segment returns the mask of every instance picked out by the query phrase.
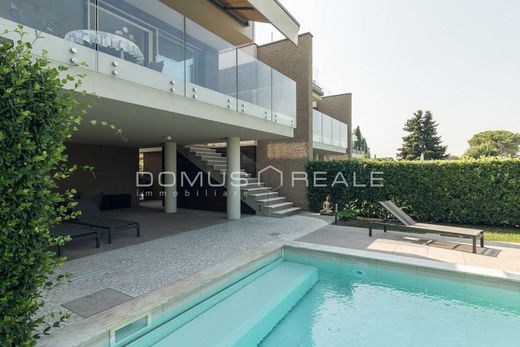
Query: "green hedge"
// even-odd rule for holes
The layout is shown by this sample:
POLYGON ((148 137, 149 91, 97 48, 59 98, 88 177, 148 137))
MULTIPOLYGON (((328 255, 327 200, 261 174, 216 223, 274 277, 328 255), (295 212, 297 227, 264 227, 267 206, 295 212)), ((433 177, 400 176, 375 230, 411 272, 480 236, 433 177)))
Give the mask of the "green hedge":
POLYGON ((389 217, 377 202, 390 199, 413 217, 420 221, 513 226, 520 225, 520 159, 480 159, 476 160, 442 161, 390 161, 368 160, 336 161, 314 161, 309 163, 308 168, 309 181, 308 196, 311 210, 319 211, 327 194, 330 194, 334 203, 338 203, 340 207, 347 206, 359 209, 362 216, 373 217, 389 217), (370 186, 370 176, 372 171, 374 178, 383 177, 382 187, 370 186), (348 187, 342 182, 331 186, 340 171, 347 182, 348 187), (314 172, 319 177, 323 177, 328 180, 314 182, 314 172), (366 184, 366 187, 354 187, 354 172, 357 185, 366 184), (326 184, 326 187, 318 187, 317 184, 326 184), (327 172, 322 174, 316 172, 327 172))

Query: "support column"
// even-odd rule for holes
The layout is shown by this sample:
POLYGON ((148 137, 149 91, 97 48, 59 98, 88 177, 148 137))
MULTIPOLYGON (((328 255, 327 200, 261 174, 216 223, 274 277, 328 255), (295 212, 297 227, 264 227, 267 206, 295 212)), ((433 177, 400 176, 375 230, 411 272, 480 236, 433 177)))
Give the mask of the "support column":
POLYGON ((241 213, 241 200, 240 179, 239 175, 240 169, 240 137, 231 137, 227 139, 227 171, 226 175, 227 197, 227 219, 232 220, 236 220, 240 219, 241 213))
POLYGON ((163 176, 163 182, 165 185, 165 195, 164 199, 165 199, 164 209, 165 213, 177 213, 177 183, 175 177, 170 173, 176 173, 177 169, 177 146, 175 142, 168 141, 164 143, 164 167, 165 173, 163 176))

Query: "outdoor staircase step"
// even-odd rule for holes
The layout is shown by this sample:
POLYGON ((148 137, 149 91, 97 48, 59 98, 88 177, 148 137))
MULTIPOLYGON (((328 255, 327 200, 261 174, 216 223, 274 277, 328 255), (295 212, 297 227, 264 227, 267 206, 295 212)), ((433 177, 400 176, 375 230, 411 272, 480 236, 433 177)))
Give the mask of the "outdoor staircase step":
POLYGON ((287 209, 294 206, 294 203, 292 202, 283 202, 279 203, 271 204, 265 206, 265 208, 267 208, 274 212, 275 211, 280 210, 287 209))
POLYGON ((191 152, 210 153, 219 153, 215 150, 210 148, 190 148, 188 150, 191 152))
POLYGON ((247 195, 250 196, 257 198, 256 202, 259 199, 268 199, 270 196, 271 198, 279 195, 279 193, 277 192, 256 192, 258 193, 252 193, 247 195))
POLYGON ((296 213, 302 209, 299 207, 293 207, 291 208, 279 210, 272 212, 272 216, 277 217, 283 217, 291 215, 296 213))
POLYGON ((247 184, 244 184, 240 187, 243 189, 247 189, 245 190, 252 188, 260 188, 264 186, 264 183, 262 182, 254 182, 256 181, 250 182, 248 180, 247 184))
POLYGON ((207 156, 202 156, 201 159, 209 163, 226 163, 227 161, 227 157, 208 156, 207 156))
POLYGON ((241 186, 242 191, 243 190, 245 190, 249 193, 267 192, 271 191, 271 187, 255 187, 241 186))
POLYGON ((202 156, 209 157, 222 157, 222 154, 213 150, 209 150, 209 149, 207 150, 190 150, 191 152, 200 157, 204 157, 202 156))
POLYGON ((286 200, 286 197, 270 197, 272 198, 261 199, 257 199, 256 202, 263 203, 263 204, 276 203, 282 202, 286 200))
POLYGON ((185 148, 211 148, 208 145, 204 144, 193 144, 189 145, 186 145, 185 148))

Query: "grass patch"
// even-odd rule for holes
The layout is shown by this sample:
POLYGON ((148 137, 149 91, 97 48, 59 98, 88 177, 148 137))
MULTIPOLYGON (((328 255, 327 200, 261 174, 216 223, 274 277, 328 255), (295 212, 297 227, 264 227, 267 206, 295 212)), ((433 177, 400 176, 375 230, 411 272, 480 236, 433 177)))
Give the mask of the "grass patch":
MULTIPOLYGON (((476 229, 480 229, 484 230, 485 236, 485 241, 494 241, 509 242, 520 243, 520 228, 512 228, 491 226, 477 225, 467 225, 451 224, 443 223, 443 225, 458 227, 464 227, 476 229)), ((341 225, 364 228, 368 228, 368 224, 370 220, 366 219, 352 219, 345 221, 339 221, 340 226, 341 225)), ((410 230, 406 228, 402 227, 396 227, 392 226, 389 230, 406 232, 410 232, 410 230)), ((382 226, 374 226, 374 229, 381 229, 382 231, 382 226)))

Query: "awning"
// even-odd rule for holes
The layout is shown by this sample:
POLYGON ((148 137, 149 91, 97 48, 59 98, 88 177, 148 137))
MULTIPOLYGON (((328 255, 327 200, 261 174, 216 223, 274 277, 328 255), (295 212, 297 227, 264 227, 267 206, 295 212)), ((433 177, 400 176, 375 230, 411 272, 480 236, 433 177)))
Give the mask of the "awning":
POLYGON ((285 36, 294 43, 298 45, 298 34, 300 25, 284 7, 276 0, 211 0, 225 11, 237 18, 244 21, 252 21, 270 23, 280 31, 285 36))

